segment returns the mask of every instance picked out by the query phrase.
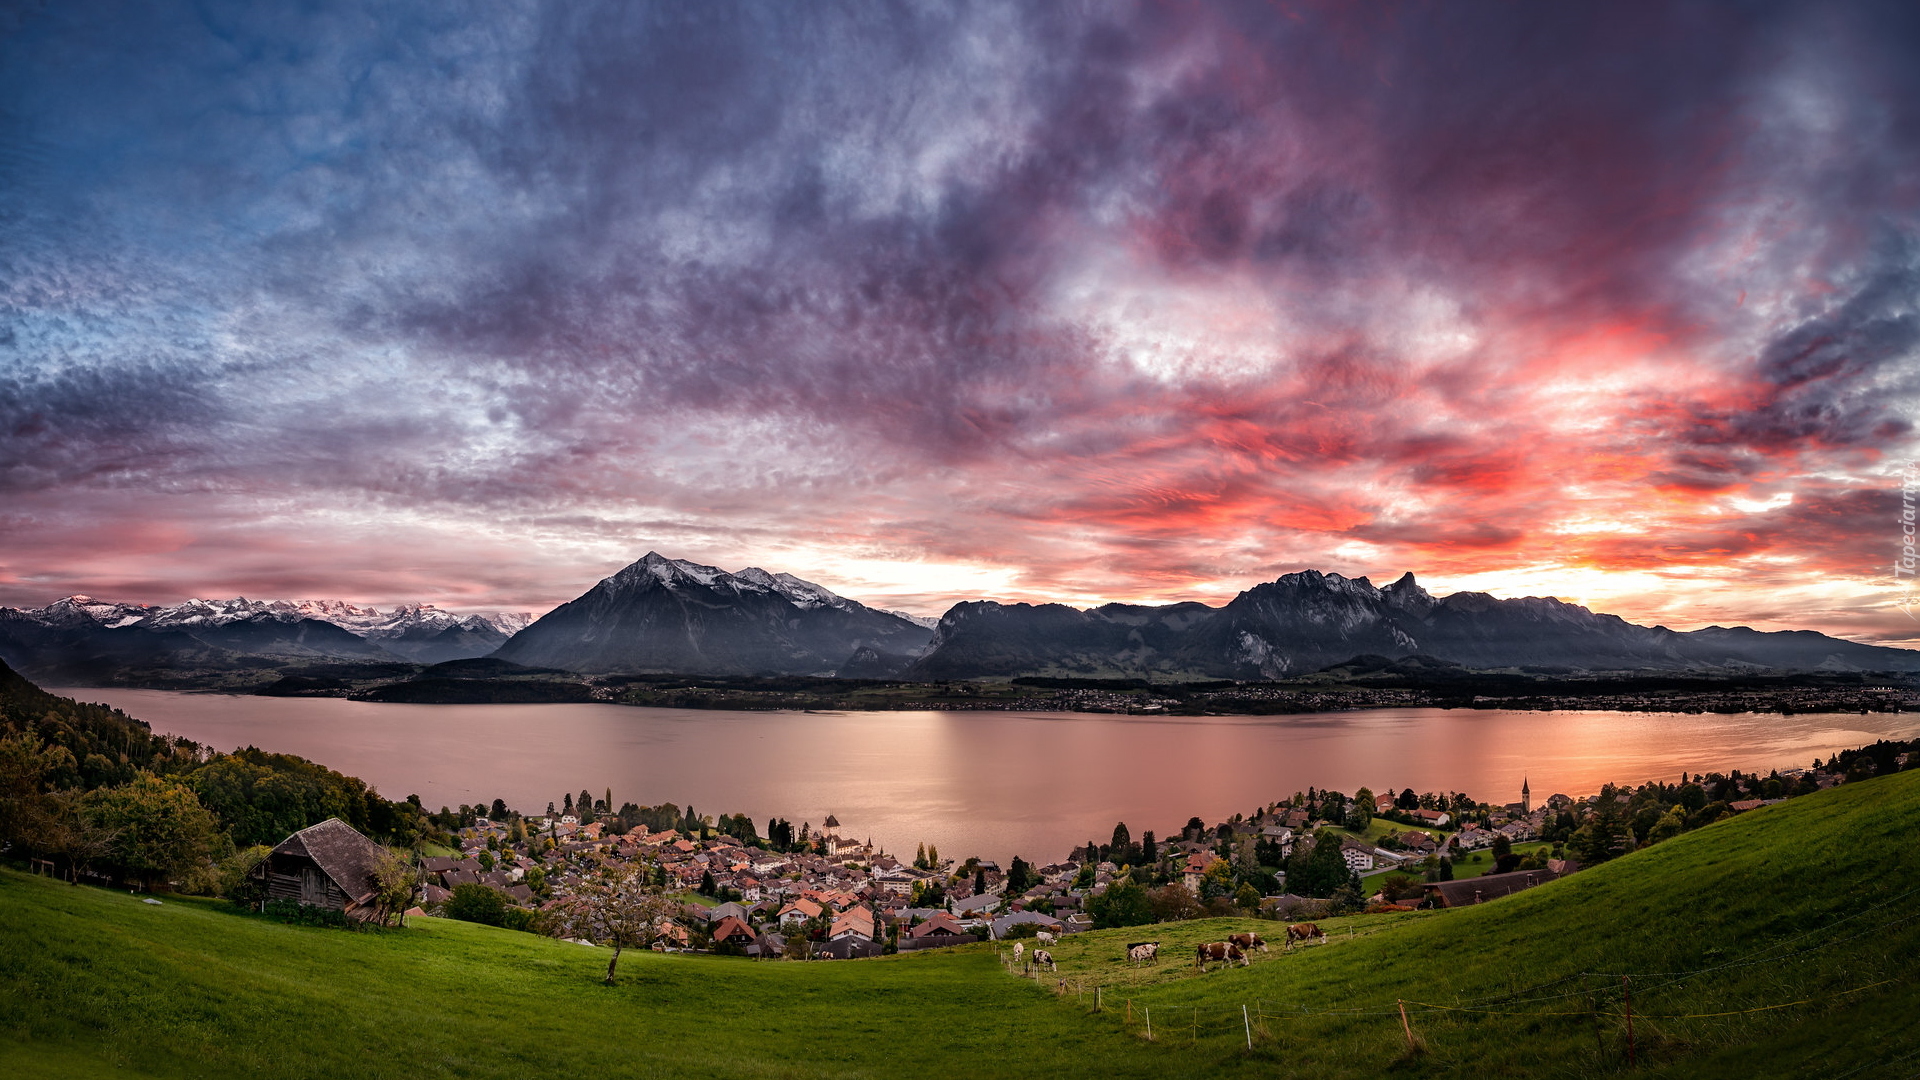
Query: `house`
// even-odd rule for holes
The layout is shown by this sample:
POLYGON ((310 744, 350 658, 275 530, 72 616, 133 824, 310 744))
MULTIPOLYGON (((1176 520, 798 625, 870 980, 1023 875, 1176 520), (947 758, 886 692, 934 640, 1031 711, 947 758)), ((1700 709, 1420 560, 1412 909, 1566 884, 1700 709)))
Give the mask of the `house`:
POLYGON ((776 918, 782 927, 796 925, 821 915, 824 909, 819 903, 803 897, 790 902, 780 909, 776 918))
POLYGON ((1357 873, 1365 873, 1373 870, 1376 860, 1373 847, 1355 839, 1348 839, 1341 842, 1341 854, 1349 869, 1357 873))
POLYGON ((905 935, 917 939, 938 937, 951 938, 965 937, 971 939, 972 935, 967 933, 957 920, 945 912, 937 912, 921 923, 908 930, 905 935))
POLYGON ((1207 870, 1217 858, 1209 852, 1199 852, 1190 855, 1182 870, 1183 882, 1186 888, 1197 893, 1207 870))
POLYGON ((338 818, 330 819, 292 834, 249 872, 249 877, 264 884, 269 900, 285 900, 342 911, 351 917, 365 921, 385 916, 376 906, 377 885, 375 872, 384 850, 338 818))
POLYGON ((1065 925, 1063 921, 1037 912, 1019 911, 991 921, 992 935, 995 940, 1003 939, 1014 926, 1026 923, 1037 924, 1042 930, 1055 933, 1063 932, 1065 925))
POLYGON ((743 922, 747 921, 749 917, 749 910, 742 904, 735 902, 728 902, 718 905, 707 912, 707 920, 710 925, 716 924, 728 917, 734 917, 743 922))
POLYGON ((754 942, 758 936, 754 930, 738 917, 726 916, 715 926, 712 935, 712 941, 715 946, 726 944, 739 946, 743 949, 754 942))
POLYGON ((1443 811, 1432 810, 1421 808, 1408 811, 1408 815, 1427 825, 1437 828, 1444 828, 1451 820, 1451 815, 1443 811))
POLYGON ((870 941, 875 938, 875 921, 871 912, 864 905, 852 908, 836 917, 829 931, 828 940, 836 940, 851 936, 865 939, 870 941))

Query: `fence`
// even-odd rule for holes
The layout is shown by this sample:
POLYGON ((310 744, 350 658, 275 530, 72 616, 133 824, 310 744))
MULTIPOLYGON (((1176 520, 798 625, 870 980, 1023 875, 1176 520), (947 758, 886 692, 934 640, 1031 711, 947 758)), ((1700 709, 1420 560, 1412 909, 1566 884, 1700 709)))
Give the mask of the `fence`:
POLYGON ((1920 895, 1915 887, 1865 909, 1733 960, 1688 970, 1644 972, 1582 971, 1484 997, 1437 1001, 1404 998, 1355 1006, 1259 999, 1203 1005, 1155 1004, 1136 996, 1153 984, 1173 986, 1163 975, 1102 980, 1034 965, 1030 950, 1019 966, 1012 963, 1009 949, 999 953, 1003 968, 1093 1013, 1118 1016, 1122 1028, 1148 1041, 1196 1045, 1202 1040, 1229 1036, 1247 1050, 1278 1041, 1288 1025, 1311 1019, 1377 1021, 1396 1030, 1411 1055, 1428 1049, 1419 1027, 1447 1016, 1520 1018, 1545 1021, 1584 1022, 1594 1029, 1597 1049, 1608 1054, 1602 1029, 1616 1032, 1617 1050, 1631 1068, 1641 1055, 1642 1034, 1635 1023, 1728 1020, 1802 1007, 1845 1004, 1858 995, 1915 977, 1920 967, 1909 965, 1891 977, 1771 1001, 1740 1003, 1733 1007, 1668 1005, 1646 1008, 1654 996, 1689 987, 1697 999, 1702 982, 1760 965, 1785 965, 1820 951, 1881 936, 1920 917, 1905 901, 1920 895))

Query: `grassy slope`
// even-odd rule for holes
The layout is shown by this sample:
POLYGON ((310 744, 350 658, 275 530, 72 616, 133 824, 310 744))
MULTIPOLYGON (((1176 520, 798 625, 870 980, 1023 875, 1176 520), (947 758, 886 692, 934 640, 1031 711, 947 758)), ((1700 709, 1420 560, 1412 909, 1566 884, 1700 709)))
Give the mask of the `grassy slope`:
MULTIPOLYGON (((1401 1061, 1405 1044, 1394 1002, 1402 998, 1434 1006, 1476 1005, 1478 1012, 1412 1006, 1409 1016, 1427 1051, 1404 1067, 1474 1076, 1589 1075, 1622 1067, 1625 1042, 1618 973, 1634 973, 1638 1064, 1678 1076, 1807 1076, 1920 1074, 1920 1032, 1905 1021, 1920 1000, 1920 856, 1912 838, 1920 819, 1920 773, 1908 772, 1757 811, 1534 891, 1475 908, 1414 917, 1389 930, 1347 940, 1346 921, 1336 921, 1328 945, 1257 957, 1254 966, 1192 977, 1192 944, 1230 929, 1199 924, 1159 929, 1173 956, 1145 972, 1117 960, 1121 939, 1148 936, 1105 931, 1065 942, 1056 951, 1069 984, 1113 984, 1106 997, 1133 998, 1137 1034, 1143 1007, 1155 1009, 1165 1039, 1221 1061, 1242 1054, 1242 1004, 1269 1018, 1251 1056, 1300 1074, 1357 1075, 1401 1061), (1811 1005, 1743 1012, 1808 999, 1811 1005)), ((1389 916, 1351 921, 1362 936, 1389 916)))
POLYGON ((1386 1070, 1469 1076, 1587 1076, 1623 1068, 1617 977, 1579 974, 1633 972, 1641 1069, 1672 1076, 1903 1076, 1920 1072, 1920 1034, 1907 1021, 1919 1004, 1920 869, 1910 835, 1920 819, 1920 773, 1905 773, 1758 811, 1534 891, 1470 910, 1329 921, 1329 944, 1257 957, 1254 967, 1193 975, 1191 945, 1248 924, 1213 921, 1073 936, 1055 948, 1069 992, 1060 999, 1003 971, 988 947, 880 961, 806 965, 629 953, 618 988, 597 985, 605 951, 431 919, 409 933, 355 934, 280 926, 200 901, 142 905, 135 898, 0 872, 0 1075, 513 1076, 548 1074, 635 1076, 1127 1075, 1376 1076, 1386 1070), (1427 1050, 1406 1055, 1395 999, 1487 1009, 1460 1013, 1414 1006, 1410 1017, 1427 1050), (1126 940, 1166 941, 1164 961, 1136 970, 1117 958, 1126 940), (1261 1017, 1254 1051, 1245 1051, 1240 1005, 1261 1017), (1657 1018, 1752 1009, 1808 999, 1814 1004, 1700 1019, 1657 1018), (1157 1042, 1143 1040, 1145 1009, 1155 1016, 1157 1042), (1091 1012, 1092 986, 1103 985, 1104 1013, 1091 1012))

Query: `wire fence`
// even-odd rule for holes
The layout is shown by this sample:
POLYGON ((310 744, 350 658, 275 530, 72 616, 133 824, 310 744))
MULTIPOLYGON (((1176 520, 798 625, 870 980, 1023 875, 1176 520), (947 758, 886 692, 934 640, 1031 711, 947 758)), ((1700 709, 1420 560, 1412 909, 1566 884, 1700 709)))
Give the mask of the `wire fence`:
MULTIPOLYGON (((1250 1051, 1263 1042, 1277 1040, 1287 1025, 1312 1020, 1390 1020, 1399 1028, 1410 1052, 1425 1052, 1425 1042, 1415 1028, 1452 1015, 1469 1022, 1482 1016, 1542 1021, 1583 1021, 1594 1026, 1597 1042, 1603 1025, 1617 1032, 1626 1063, 1635 1064, 1644 1035, 1634 1024, 1737 1020, 1785 1010, 1845 1004, 1861 994, 1913 979, 1920 971, 1909 958, 1892 976, 1849 986, 1786 994, 1787 1000, 1706 1003, 1702 999, 1736 992, 1725 980, 1738 971, 1770 965, 1781 969, 1826 950, 1881 938, 1920 919, 1920 910, 1904 903, 1920 895, 1918 886, 1734 959, 1686 970, 1628 972, 1583 970, 1498 993, 1439 1002, 1408 998, 1356 1005, 1258 999, 1202 1005, 1157 1004, 1136 995, 1153 988, 1181 985, 1166 978, 1166 969, 1102 978, 1058 970, 1057 964, 1036 964, 1030 950, 1017 965, 1008 950, 999 954, 1004 968, 1091 1012, 1118 1015, 1123 1028, 1149 1041, 1198 1043, 1205 1039, 1232 1036, 1250 1051), (1684 990, 1687 1001, 1672 1000, 1684 990)), ((1386 924, 1335 938, 1350 941, 1393 928, 1386 924)), ((1884 1062, 1890 1065, 1920 1057, 1920 1049, 1884 1062)))

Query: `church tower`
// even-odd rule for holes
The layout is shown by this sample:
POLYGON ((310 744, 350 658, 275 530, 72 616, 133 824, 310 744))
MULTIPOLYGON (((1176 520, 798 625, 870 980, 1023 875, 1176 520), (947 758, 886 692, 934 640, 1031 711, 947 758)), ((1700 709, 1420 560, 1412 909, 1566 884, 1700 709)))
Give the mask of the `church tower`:
POLYGON ((1526 778, 1523 776, 1522 797, 1521 802, 1523 814, 1530 814, 1531 810, 1530 789, 1526 778))

